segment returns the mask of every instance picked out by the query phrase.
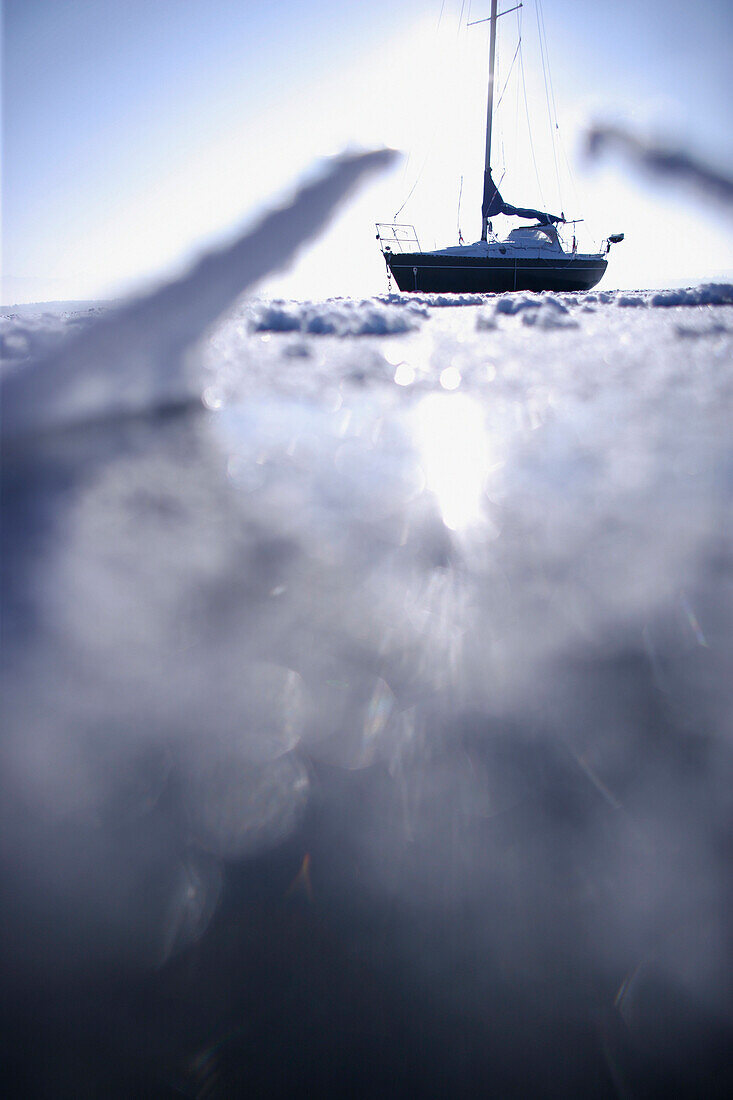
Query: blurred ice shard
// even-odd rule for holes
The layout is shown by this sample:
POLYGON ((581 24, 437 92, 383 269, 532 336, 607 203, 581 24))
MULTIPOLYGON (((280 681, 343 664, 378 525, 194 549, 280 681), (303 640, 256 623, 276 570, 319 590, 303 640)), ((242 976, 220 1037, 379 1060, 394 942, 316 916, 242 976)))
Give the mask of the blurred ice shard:
POLYGON ((127 303, 91 324, 62 347, 52 346, 35 364, 24 363, 22 371, 11 371, 3 378, 3 433, 6 440, 26 432, 53 429, 98 418, 180 406, 200 395, 200 378, 189 376, 183 361, 184 354, 233 301, 269 273, 287 265, 299 248, 313 238, 333 215, 342 200, 367 173, 384 167, 396 156, 390 149, 334 158, 320 177, 302 186, 290 203, 268 214, 233 243, 200 259, 187 274, 150 294, 127 303))
POLYGON ((692 186, 701 194, 729 209, 733 208, 733 178, 722 170, 704 162, 690 154, 685 148, 656 144, 635 135, 621 126, 597 125, 590 129, 587 135, 587 147, 590 157, 598 157, 604 152, 621 153, 632 162, 655 176, 665 177, 671 181, 692 186))
MULTIPOLYGON (((78 947, 80 920, 90 921, 89 953, 110 948, 122 929, 132 957, 160 958, 206 925, 218 892, 218 864, 200 851, 242 852, 281 835, 307 791, 307 776, 298 760, 279 761, 300 739, 283 699, 294 705, 299 677, 290 669, 246 659, 237 639, 220 637, 199 650, 219 587, 230 585, 226 556, 244 542, 248 520, 231 510, 226 473, 197 418, 174 415, 201 401, 204 373, 185 359, 190 348, 240 293, 283 264, 322 228, 359 179, 391 162, 392 151, 336 157, 292 198, 229 246, 204 257, 183 277, 105 314, 68 319, 64 327, 50 318, 11 322, 6 332, 2 386, 2 554, 0 558, 1 683, 6 731, 0 749, 5 868, 21 854, 31 879, 12 877, 16 906, 10 921, 26 950, 14 956, 21 973, 35 955, 41 967, 67 957, 54 934, 40 955, 23 930, 30 913, 55 913, 78 947), (179 731, 174 760, 189 823, 182 831, 150 822, 171 770, 171 732, 179 731), (136 840, 127 828, 113 842, 106 828, 112 819, 148 823, 136 840), (159 886, 140 899, 141 882, 152 870, 159 886), (198 615, 180 601, 204 600, 198 615), (210 739, 203 750, 196 740, 202 729, 210 739), (105 880, 114 865, 114 888, 105 880)), ((272 556, 277 557, 278 535, 271 532, 272 556)), ((250 586, 258 570, 253 565, 243 585, 250 586)))

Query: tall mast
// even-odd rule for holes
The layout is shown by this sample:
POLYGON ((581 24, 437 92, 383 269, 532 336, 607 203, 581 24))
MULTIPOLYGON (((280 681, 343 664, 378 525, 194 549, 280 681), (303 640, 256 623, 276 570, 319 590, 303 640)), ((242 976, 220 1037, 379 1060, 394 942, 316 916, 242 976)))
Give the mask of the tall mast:
MULTIPOLYGON (((498 0, 491 0, 490 32, 489 68, 486 137, 485 160, 485 179, 491 165, 491 148, 492 126, 494 82, 496 34, 498 0)), ((482 217, 482 240, 487 241, 487 229, 488 217, 482 217)))

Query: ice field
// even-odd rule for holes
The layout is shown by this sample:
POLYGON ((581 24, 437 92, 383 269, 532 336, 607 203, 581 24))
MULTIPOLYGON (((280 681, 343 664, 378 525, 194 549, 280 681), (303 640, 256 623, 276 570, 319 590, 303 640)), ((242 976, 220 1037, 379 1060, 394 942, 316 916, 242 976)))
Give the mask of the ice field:
POLYGON ((490 296, 383 295, 369 300, 270 301, 237 292, 288 256, 299 225, 305 240, 365 165, 342 159, 267 226, 272 255, 252 260, 253 234, 147 298, 112 308, 3 310, 3 736, 0 748, 0 823, 4 900, 4 1060, 17 1095, 575 1097, 726 1096, 733 1017, 730 937, 733 746, 731 742, 733 286, 712 284, 686 290, 490 296))

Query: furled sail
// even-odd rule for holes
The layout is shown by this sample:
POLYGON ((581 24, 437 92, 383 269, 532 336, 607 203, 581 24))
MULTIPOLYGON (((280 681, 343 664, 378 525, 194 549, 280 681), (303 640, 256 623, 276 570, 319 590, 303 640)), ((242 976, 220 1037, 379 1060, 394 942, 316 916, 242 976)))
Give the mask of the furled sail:
POLYGON ((499 214, 503 214, 525 218, 536 218, 540 224, 547 225, 563 221, 561 216, 554 215, 531 208, 521 208, 513 206, 505 202, 499 192, 492 178, 491 170, 487 169, 484 174, 484 188, 482 208, 482 216, 484 220, 499 214))

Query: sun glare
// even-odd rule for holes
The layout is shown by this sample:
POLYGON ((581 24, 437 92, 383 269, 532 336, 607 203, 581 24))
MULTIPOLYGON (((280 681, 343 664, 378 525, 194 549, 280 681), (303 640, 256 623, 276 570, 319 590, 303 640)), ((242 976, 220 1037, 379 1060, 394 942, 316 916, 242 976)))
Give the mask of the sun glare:
POLYGON ((461 531, 475 524, 481 519, 484 482, 489 466, 489 445, 482 410, 478 402, 462 393, 432 393, 421 401, 417 410, 417 418, 414 437, 428 488, 436 497, 443 522, 450 530, 461 531))

